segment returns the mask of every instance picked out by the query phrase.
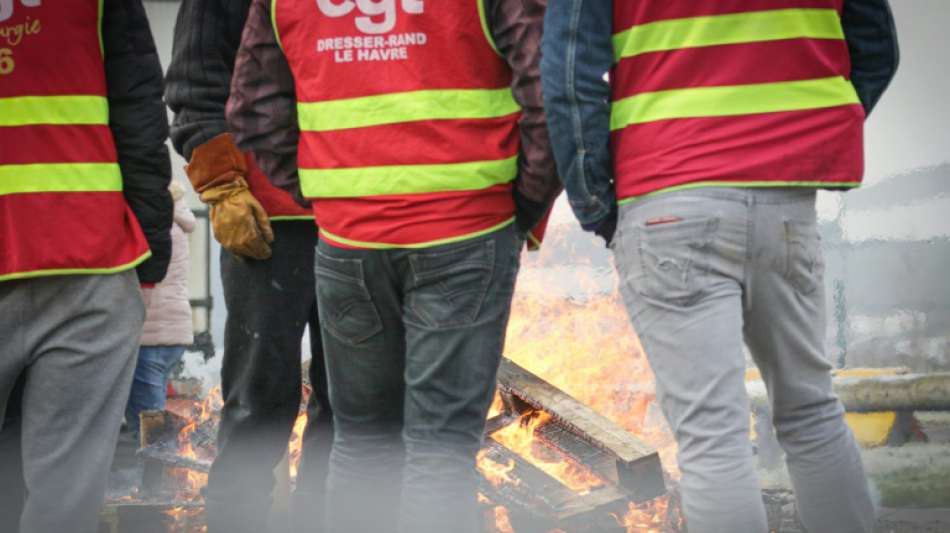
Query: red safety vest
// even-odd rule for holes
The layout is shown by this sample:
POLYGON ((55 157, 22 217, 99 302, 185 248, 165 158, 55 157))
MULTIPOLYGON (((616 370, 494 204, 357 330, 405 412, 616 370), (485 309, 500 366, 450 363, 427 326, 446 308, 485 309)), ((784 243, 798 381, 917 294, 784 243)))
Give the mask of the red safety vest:
POLYGON ((370 248, 423 247, 474 238, 511 224, 514 214, 511 186, 518 169, 520 109, 511 95, 512 72, 493 47, 481 0, 384 0, 380 2, 325 0, 313 1, 273 0, 273 24, 295 77, 301 135, 299 158, 302 191, 312 202, 323 239, 341 247, 370 248))
POLYGON ((51 275, 113 273, 133 268, 149 256, 148 245, 135 217, 127 205, 122 192, 123 183, 109 121, 109 111, 100 32, 101 14, 97 0, 44 0, 34 7, 20 1, 12 1, 12 12, 0 22, 6 33, 0 39, 0 281, 51 275))
POLYGON ((289 193, 272 185, 259 167, 251 154, 247 152, 246 157, 247 172, 246 181, 253 196, 257 199, 269 216, 271 221, 305 220, 314 221, 312 212, 296 203, 289 193))
POLYGON ((708 186, 754 187, 789 186, 844 188, 859 186, 863 173, 863 130, 864 112, 850 80, 850 59, 840 19, 843 0, 692 0, 656 2, 617 1, 614 7, 611 137, 618 199, 629 200, 659 191, 708 186))

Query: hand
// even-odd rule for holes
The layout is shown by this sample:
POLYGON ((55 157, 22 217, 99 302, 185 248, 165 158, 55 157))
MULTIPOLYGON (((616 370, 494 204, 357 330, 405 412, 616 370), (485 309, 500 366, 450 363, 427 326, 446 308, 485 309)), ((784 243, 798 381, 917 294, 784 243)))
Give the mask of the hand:
POLYGON ((242 177, 232 181, 206 189, 200 195, 201 200, 211 205, 210 218, 214 235, 224 248, 237 255, 260 260, 268 259, 272 252, 270 245, 274 238, 268 215, 260 204, 249 191, 246 181, 242 177))
POLYGON ((516 226, 519 233, 526 237, 542 220, 545 216, 548 206, 543 203, 533 201, 524 196, 519 189, 515 186, 512 191, 516 210, 516 226))
POLYGON ((594 231, 594 233, 604 239, 606 247, 610 247, 613 241, 616 230, 618 218, 618 211, 615 206, 608 215, 594 231))
POLYGON ((140 290, 143 302, 147 309, 151 304, 152 296, 155 286, 155 284, 146 283, 142 283, 140 286, 140 290))

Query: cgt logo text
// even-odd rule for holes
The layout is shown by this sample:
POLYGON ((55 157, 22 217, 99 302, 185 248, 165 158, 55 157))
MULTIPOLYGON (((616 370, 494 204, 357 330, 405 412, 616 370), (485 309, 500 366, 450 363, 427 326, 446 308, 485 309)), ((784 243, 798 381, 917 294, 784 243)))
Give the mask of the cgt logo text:
MULTIPOLYGON (((422 14, 424 10, 424 0, 316 0, 319 9, 326 16, 335 18, 347 16, 357 8, 360 15, 356 17, 355 22, 357 29, 366 34, 380 34, 392 31, 396 23, 398 3, 406 14, 422 14)), ((14 0, 0 0, 1 3, 14 0)))
MULTIPOLYGON (((13 15, 14 11, 14 3, 18 0, 0 0, 0 23, 10 19, 13 15)), ((28 7, 36 7, 41 6, 42 0, 19 0, 22 5, 28 7)))

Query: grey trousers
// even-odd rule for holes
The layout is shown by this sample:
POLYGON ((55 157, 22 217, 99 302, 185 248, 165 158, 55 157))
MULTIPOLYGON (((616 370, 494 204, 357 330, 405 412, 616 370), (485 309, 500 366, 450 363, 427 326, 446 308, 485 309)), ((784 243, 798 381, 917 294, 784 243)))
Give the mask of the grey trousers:
POLYGON ((93 533, 98 531, 98 518, 135 365, 135 358, 145 311, 134 270, 114 275, 50 277, 0 283, 0 443, 0 472, 11 479, 0 479, 0 499, 16 502, 19 495, 7 493, 22 483, 27 495, 17 514, 9 509, 0 518, 0 531, 28 533, 93 533), (10 397, 17 382, 17 398, 10 397), (9 467, 22 460, 22 468, 9 467), (7 405, 16 406, 7 413, 7 405))
POLYGON ((766 533, 767 524, 749 436, 750 408, 744 384, 745 364, 743 341, 748 347, 768 389, 778 439, 783 448, 804 524, 811 533, 870 532, 874 522, 874 511, 857 446, 843 418, 843 408, 831 389, 830 365, 824 355, 825 323, 824 266, 816 223, 814 190, 706 188, 655 195, 622 206, 614 248, 623 297, 656 377, 658 401, 678 442, 684 512, 691 533, 766 533))

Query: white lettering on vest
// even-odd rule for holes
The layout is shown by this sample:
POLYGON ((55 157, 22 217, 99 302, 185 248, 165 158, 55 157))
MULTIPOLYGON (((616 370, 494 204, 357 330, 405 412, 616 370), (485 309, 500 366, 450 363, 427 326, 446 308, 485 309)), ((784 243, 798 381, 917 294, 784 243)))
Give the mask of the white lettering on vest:
MULTIPOLYGON (((10 19, 13 15, 16 0, 0 0, 0 23, 10 19)), ((22 5, 26 7, 39 7, 43 0, 19 0, 22 5)))
MULTIPOLYGON (((343 0, 338 3, 334 0, 317 0, 317 6, 324 15, 335 18, 346 16, 358 8, 360 15, 355 18, 356 27, 362 32, 368 34, 380 34, 392 31, 395 27, 397 16, 397 1, 399 1, 403 11, 408 14, 422 14, 424 10, 424 0, 343 0)), ((11 2, 14 0, 0 0, 0 2, 11 2)), ((38 2, 41 0, 28 0, 38 2)))

